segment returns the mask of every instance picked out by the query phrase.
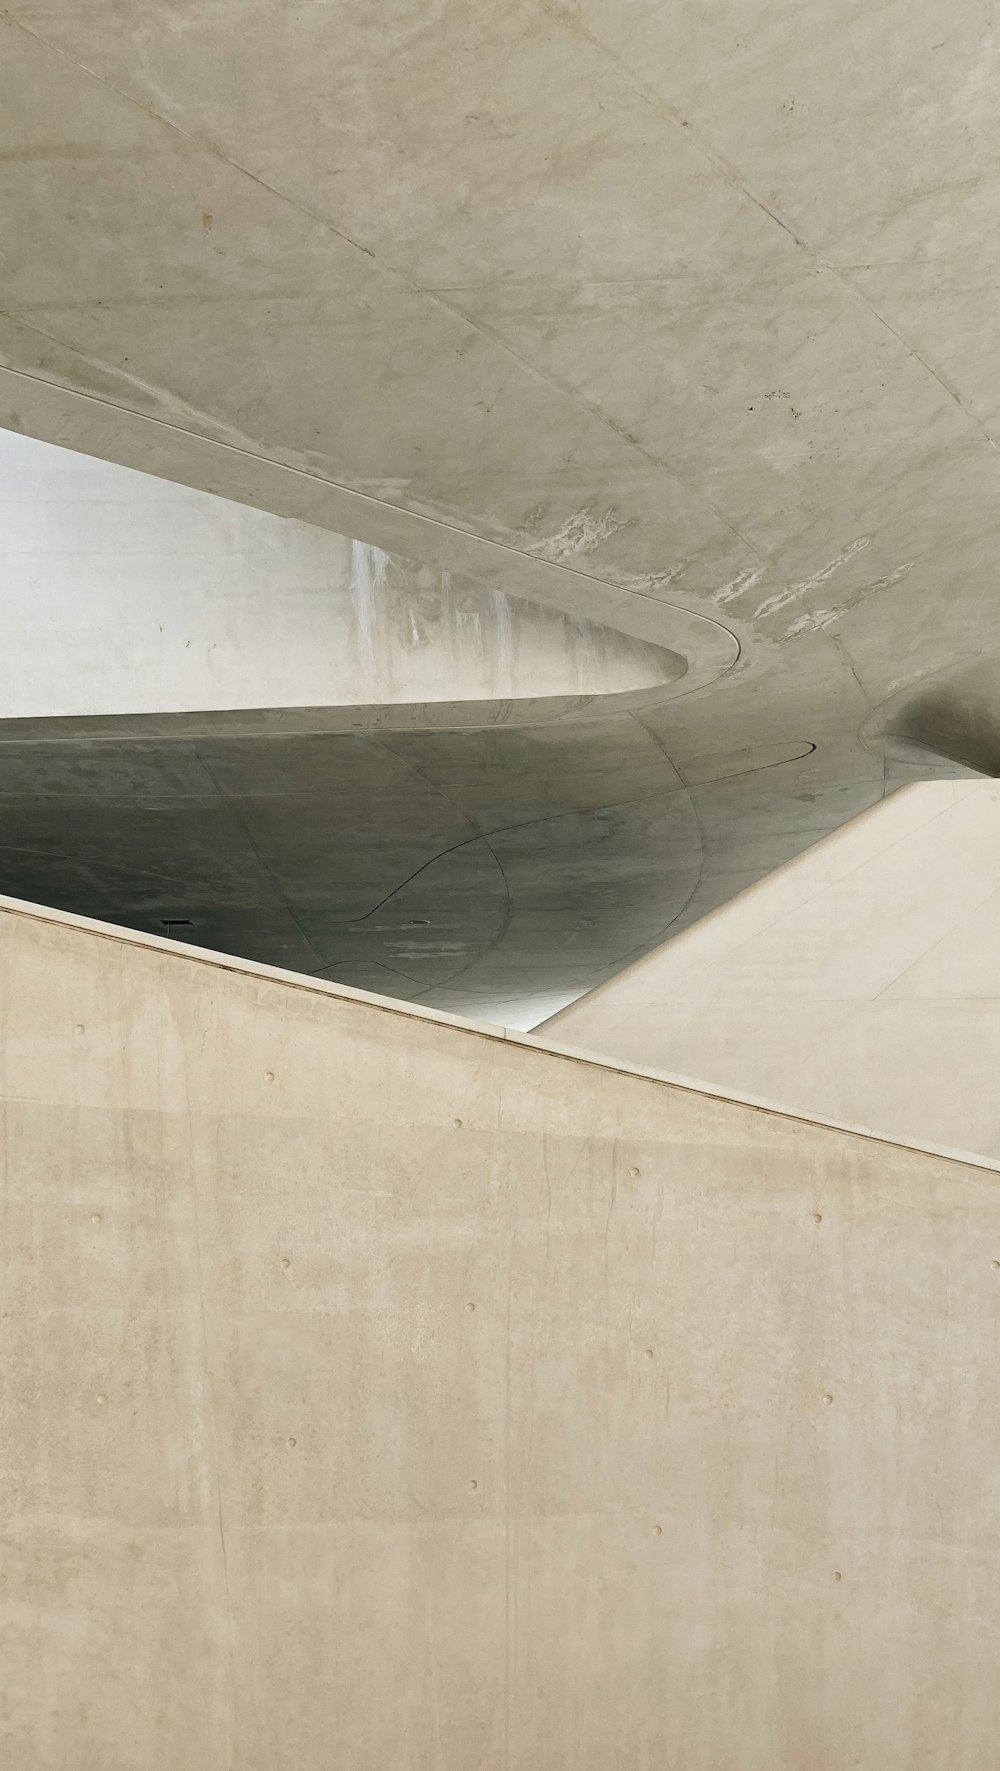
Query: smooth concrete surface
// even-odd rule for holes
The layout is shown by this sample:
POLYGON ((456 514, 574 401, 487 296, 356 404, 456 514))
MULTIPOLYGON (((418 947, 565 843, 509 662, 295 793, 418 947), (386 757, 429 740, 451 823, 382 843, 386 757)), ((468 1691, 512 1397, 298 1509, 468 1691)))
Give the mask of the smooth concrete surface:
POLYGON ((688 1771, 983 1771, 1000 1731, 996 1369, 1000 1298, 1000 1181, 995 1171, 722 1100, 428 1015, 6 903, 0 910, 4 1208, 1 1642, 4 1762, 17 1771, 356 1771, 624 1771, 674 1765, 688 1771))
POLYGON ((587 705, 591 699, 663 688, 682 673, 683 659, 627 635, 400 561, 366 544, 14 434, 0 431, 0 720, 233 710, 356 708, 358 726, 366 705, 474 702, 481 724, 501 720, 514 701, 536 717, 587 705))
MULTIPOLYGON (((859 10, 822 0, 777 9, 749 0, 666 8, 652 0, 393 1, 378 16, 354 0, 290 10, 246 0, 155 7, 146 0, 13 0, 0 21, 0 424, 315 526, 386 556, 481 607, 525 602, 669 653, 682 667, 641 709, 545 708, 510 736, 509 703, 417 701, 434 737, 411 739, 412 707, 361 722, 389 738, 341 743, 318 650, 284 640, 265 674, 230 671, 228 699, 262 698, 274 725, 210 730, 240 755, 213 785, 192 728, 136 732, 3 732, 1 883, 9 890, 147 928, 188 923, 200 941, 528 1026, 778 866, 910 777, 1000 769, 997 554, 999 345, 991 327, 995 217, 994 19, 982 0, 964 0, 952 30, 929 0, 859 10), (380 782, 403 768, 408 788, 383 795, 380 782), (261 780, 283 784, 261 810, 261 780)), ((212 716, 207 663, 175 680, 212 716)), ((399 602, 400 631, 426 596, 399 602)), ((437 672, 406 693, 443 692, 437 672)))
POLYGON ((877 1132, 1000 1158, 1000 1099, 996 1085, 1000 1032, 1000 785, 967 781, 911 784, 554 1018, 539 1033, 618 1060, 696 1078, 705 1086, 741 1090, 797 1111, 865 1126, 877 1132))
MULTIPOLYGON (((204 945, 506 1023, 530 1027, 877 799, 910 771, 962 774, 962 744, 918 750, 907 733, 843 732, 841 702, 815 678, 803 682, 794 719, 749 688, 721 720, 715 696, 700 697, 711 656, 674 631, 682 654, 328 532, 6 432, 0 444, 0 882, 15 895, 155 931, 168 928, 204 945)), ((975 764, 989 768, 989 731, 984 725, 975 764)))
MULTIPOLYGON (((1000 473, 994 428, 1000 352, 989 325, 993 243, 993 16, 980 0, 966 0, 951 34, 929 0, 851 12, 827 0, 777 10, 734 0, 673 11, 649 0, 519 0, 499 13, 481 0, 393 0, 373 32, 369 8, 352 3, 292 12, 242 0, 199 6, 15 0, 2 17, 0 206, 5 244, 0 419, 6 425, 322 526, 405 559, 617 629, 686 660, 684 688, 648 720, 674 767, 814 742, 830 795, 870 804, 888 714, 911 729, 926 699, 976 664, 994 681, 1000 652, 993 573, 1000 473)), ((745 881, 758 863, 740 851, 726 872, 745 881)), ((758 820, 770 867, 786 858, 758 820)))
POLYGON ((673 764, 643 714, 450 731, 389 727, 330 731, 329 710, 279 711, 272 717, 209 714, 134 722, 12 721, 0 728, 0 881, 8 893, 157 933, 169 922, 197 943, 505 1024, 532 1026, 883 796, 892 779, 881 757, 868 756, 859 779, 836 744, 814 749, 810 739, 692 755, 688 774, 673 764))

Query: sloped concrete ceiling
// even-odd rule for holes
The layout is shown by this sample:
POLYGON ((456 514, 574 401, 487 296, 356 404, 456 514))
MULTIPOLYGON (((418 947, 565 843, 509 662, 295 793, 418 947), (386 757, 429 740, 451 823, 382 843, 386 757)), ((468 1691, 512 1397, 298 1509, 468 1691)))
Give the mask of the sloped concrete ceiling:
MULTIPOLYGON (((339 536, 9 432, 0 434, 0 875, 13 894, 392 994, 530 1023, 591 986, 729 882, 717 869, 739 865, 739 839, 729 812, 726 849, 705 866, 713 796, 736 770, 812 758, 809 743, 698 759, 683 779, 645 719, 690 685, 693 670, 723 672, 730 658, 700 641, 725 631, 692 616, 685 654, 651 645, 339 536)), ((780 836, 800 846, 814 813, 784 809, 780 836)))
MULTIPOLYGON (((995 173, 997 50, 989 7, 965 3, 943 40, 938 6, 905 0, 873 10, 817 0, 781 9, 747 0, 666 8, 653 1, 391 4, 336 4, 287 9, 241 0, 162 7, 140 0, 81 8, 48 0, 18 0, 5 11, 3 67, 6 361, 37 375, 546 559, 578 561, 623 588, 651 588, 728 621, 752 653, 790 638, 834 664, 843 647, 873 697, 981 643, 994 609, 992 560, 1000 476, 992 438, 1000 387, 991 287, 1000 185, 995 173)), ((31 429, 32 388, 7 389, 31 429)))
MULTIPOLYGON (((771 777, 781 825, 808 794, 836 795, 837 815, 809 812, 817 833, 883 792, 882 707, 915 737, 904 704, 974 662, 989 682, 1000 639, 994 562, 1000 526, 1000 347, 992 312, 998 212, 995 22, 990 8, 965 0, 951 24, 926 0, 859 9, 824 0, 777 8, 752 0, 665 7, 653 0, 369 5, 95 4, 18 0, 4 11, 0 65, 1 423, 334 529, 439 568, 455 569, 671 648, 696 619, 729 646, 728 666, 699 675, 645 724, 681 772, 704 756, 774 757, 814 743, 812 779, 771 777)), ((761 817, 759 854, 722 869, 742 882, 784 858, 761 817)))

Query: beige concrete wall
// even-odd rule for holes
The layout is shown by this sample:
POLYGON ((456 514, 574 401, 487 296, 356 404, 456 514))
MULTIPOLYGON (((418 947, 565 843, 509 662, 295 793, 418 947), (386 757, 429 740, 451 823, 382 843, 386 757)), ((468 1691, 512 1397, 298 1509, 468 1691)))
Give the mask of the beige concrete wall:
POLYGON ((765 1112, 454 1024, 8 906, 0 912, 3 1132, 1 1639, 4 1765, 22 1771, 783 1771, 984 1771, 1000 1731, 998 1557, 1000 1175, 765 1112))
POLYGON ((893 1136, 1000 1159, 1000 783, 926 781, 903 789, 546 1023, 546 1036, 603 1055, 893 1136))

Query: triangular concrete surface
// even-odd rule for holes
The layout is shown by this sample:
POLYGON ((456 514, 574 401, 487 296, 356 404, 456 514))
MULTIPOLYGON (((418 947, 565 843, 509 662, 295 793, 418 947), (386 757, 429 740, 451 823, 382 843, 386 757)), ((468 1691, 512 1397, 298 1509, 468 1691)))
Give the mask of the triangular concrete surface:
POLYGON ((1000 1157, 1000 1097, 995 1086, 1000 1062, 1000 784, 938 781, 905 788, 547 1023, 539 1032, 618 1060, 695 1078, 707 1086, 742 1091, 795 1111, 867 1127, 882 1135, 1000 1157))

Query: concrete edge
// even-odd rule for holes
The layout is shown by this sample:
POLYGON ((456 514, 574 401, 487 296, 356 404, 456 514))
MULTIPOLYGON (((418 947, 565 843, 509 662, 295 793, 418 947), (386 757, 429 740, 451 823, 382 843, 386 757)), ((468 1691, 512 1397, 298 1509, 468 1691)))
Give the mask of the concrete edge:
POLYGON ((388 500, 220 437, 191 430, 167 417, 142 411, 105 395, 88 392, 61 379, 12 363, 8 353, 0 362, 0 422, 5 428, 128 468, 132 472, 191 486, 212 496, 261 508, 425 561, 423 538, 434 538, 431 556, 453 571, 479 573, 489 564, 509 579, 516 571, 519 587, 509 593, 634 635, 686 659, 687 670, 677 678, 677 697, 694 694, 726 677, 745 657, 746 641, 718 617, 658 596, 636 584, 620 584, 566 562, 547 561, 513 544, 388 500), (641 615, 641 632, 614 619, 627 609, 641 615), (123 439, 139 448, 145 464, 138 468, 123 450, 123 439), (192 477, 194 457, 200 457, 211 483, 192 477), (660 630, 660 621, 674 624, 669 637, 660 630))
POLYGON ((890 1136, 860 1125, 799 1112, 785 1104, 722 1088, 699 1079, 626 1063, 584 1049, 540 1039, 536 1035, 375 994, 344 985, 108 923, 0 894, 0 914, 88 933, 123 945, 141 948, 317 995, 355 1003, 405 1018, 433 1023, 477 1036, 542 1052, 598 1069, 658 1083, 720 1103, 740 1106, 794 1123, 821 1127, 887 1147, 925 1154, 990 1173, 1000 1173, 1000 1162, 976 1153, 890 1136))

